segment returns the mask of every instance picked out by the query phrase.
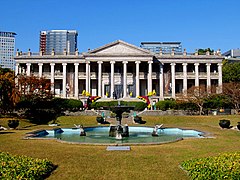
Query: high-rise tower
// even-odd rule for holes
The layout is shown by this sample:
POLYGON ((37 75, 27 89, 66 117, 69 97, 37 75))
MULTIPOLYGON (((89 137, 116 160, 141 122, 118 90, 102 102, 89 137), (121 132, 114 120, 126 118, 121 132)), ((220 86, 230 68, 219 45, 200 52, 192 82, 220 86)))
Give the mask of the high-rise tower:
POLYGON ((9 68, 13 70, 15 66, 14 58, 15 42, 15 37, 16 33, 12 32, 6 32, 0 31, 0 66, 3 68, 9 68))
POLYGON ((53 48, 56 53, 61 53, 65 50, 69 53, 74 52, 76 52, 75 51, 77 47, 77 36, 78 34, 76 30, 50 30, 46 31, 41 31, 40 34, 40 51, 41 51, 46 54, 49 54, 53 50, 53 48))

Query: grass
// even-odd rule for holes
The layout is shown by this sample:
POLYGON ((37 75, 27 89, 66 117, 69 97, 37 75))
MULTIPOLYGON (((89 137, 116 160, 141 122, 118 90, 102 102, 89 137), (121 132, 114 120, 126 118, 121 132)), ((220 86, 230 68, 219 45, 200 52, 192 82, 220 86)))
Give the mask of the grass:
MULTIPOLYGON (((234 152, 239 151, 240 143, 240 131, 228 129, 221 129, 218 124, 220 119, 231 119, 231 125, 236 126, 240 120, 238 115, 233 116, 173 116, 149 117, 145 116, 142 118, 148 122, 143 126, 153 126, 156 124, 164 124, 165 127, 177 127, 194 129, 206 132, 214 138, 192 139, 187 139, 173 143, 160 145, 144 146, 131 146, 131 151, 106 151, 106 146, 69 144, 57 142, 53 140, 23 140, 25 133, 38 129, 51 128, 45 125, 36 126, 24 120, 20 120, 20 127, 16 130, 0 131, 0 151, 16 155, 25 155, 36 158, 48 159, 59 166, 48 179, 169 179, 189 179, 186 173, 178 166, 184 161, 190 159, 217 155, 224 152, 234 152)), ((97 125, 95 117, 87 116, 80 116, 76 117, 66 116, 64 117, 59 117, 58 120, 62 127, 73 127, 73 124, 83 124, 84 126, 97 125)), ((0 119, 0 124, 7 127, 7 119, 0 119)))

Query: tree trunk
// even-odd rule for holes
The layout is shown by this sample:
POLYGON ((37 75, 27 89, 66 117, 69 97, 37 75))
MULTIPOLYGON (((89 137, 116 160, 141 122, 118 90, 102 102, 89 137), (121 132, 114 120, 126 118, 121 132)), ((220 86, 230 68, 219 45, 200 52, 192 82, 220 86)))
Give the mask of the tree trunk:
POLYGON ((199 115, 202 115, 203 109, 203 107, 201 106, 199 106, 199 115))

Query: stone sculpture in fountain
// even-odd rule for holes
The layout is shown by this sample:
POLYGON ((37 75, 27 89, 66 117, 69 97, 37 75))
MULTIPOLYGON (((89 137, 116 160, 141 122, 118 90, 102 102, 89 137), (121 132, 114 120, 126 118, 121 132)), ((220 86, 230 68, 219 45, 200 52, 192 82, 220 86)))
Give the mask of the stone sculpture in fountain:
POLYGON ((114 137, 118 140, 120 140, 124 137, 129 137, 129 129, 127 124, 123 125, 122 126, 121 119, 122 121, 122 116, 123 112, 129 112, 129 111, 134 109, 134 107, 121 105, 120 102, 119 100, 117 106, 105 107, 103 108, 106 109, 107 109, 116 114, 116 120, 117 124, 115 125, 110 125, 110 129, 109 134, 110 137, 114 137))

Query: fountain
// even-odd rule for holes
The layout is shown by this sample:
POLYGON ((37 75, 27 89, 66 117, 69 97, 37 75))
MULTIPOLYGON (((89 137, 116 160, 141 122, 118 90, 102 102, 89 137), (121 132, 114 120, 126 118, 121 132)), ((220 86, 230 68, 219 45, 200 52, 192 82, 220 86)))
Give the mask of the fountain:
POLYGON ((129 129, 127 124, 123 125, 122 126, 121 119, 122 121, 122 116, 123 112, 127 112, 134 109, 134 107, 130 106, 124 106, 120 104, 120 101, 118 101, 118 105, 117 106, 105 107, 102 108, 109 110, 114 113, 116 114, 116 118, 117 124, 115 125, 110 125, 110 129, 109 134, 110 137, 114 137, 118 140, 120 140, 124 137, 129 137, 129 129))
POLYGON ((61 141, 74 142, 84 144, 96 144, 100 145, 111 144, 118 144, 122 145, 135 144, 158 144, 178 141, 183 139, 185 137, 203 137, 203 133, 198 131, 192 130, 185 130, 177 128, 163 128, 163 124, 157 125, 153 127, 133 126, 129 126, 126 124, 122 124, 122 115, 124 112, 128 112, 135 107, 121 105, 119 100, 117 105, 109 107, 109 106, 102 108, 108 110, 116 114, 116 123, 109 126, 88 127, 84 127, 81 125, 76 125, 75 123, 75 128, 66 128, 50 130, 44 130, 40 132, 31 132, 31 136, 26 136, 26 138, 45 138, 47 139, 52 138, 61 139, 61 141))

